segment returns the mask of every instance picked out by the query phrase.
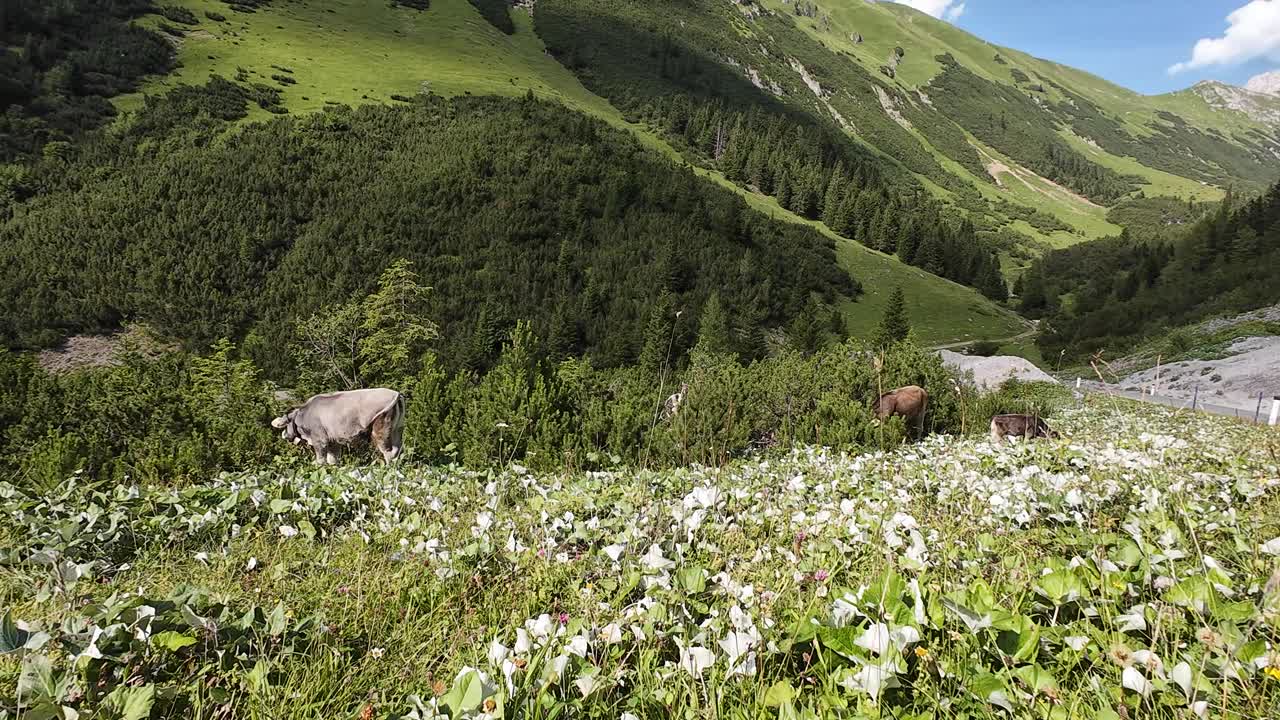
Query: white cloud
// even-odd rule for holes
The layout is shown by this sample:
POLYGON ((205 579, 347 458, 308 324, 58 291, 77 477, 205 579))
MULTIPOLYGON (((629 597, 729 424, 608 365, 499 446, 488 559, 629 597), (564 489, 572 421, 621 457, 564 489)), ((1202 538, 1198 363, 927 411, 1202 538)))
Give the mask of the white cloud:
POLYGON ((1259 58, 1267 58, 1280 63, 1280 0, 1252 0, 1227 16, 1228 28, 1222 37, 1200 39, 1194 46, 1191 57, 1188 61, 1175 64, 1169 68, 1169 74, 1216 65, 1235 65, 1259 58))
POLYGON ((901 4, 907 5, 936 18, 942 18, 953 22, 959 18, 965 10, 965 1, 957 2, 955 0, 892 0, 901 4))

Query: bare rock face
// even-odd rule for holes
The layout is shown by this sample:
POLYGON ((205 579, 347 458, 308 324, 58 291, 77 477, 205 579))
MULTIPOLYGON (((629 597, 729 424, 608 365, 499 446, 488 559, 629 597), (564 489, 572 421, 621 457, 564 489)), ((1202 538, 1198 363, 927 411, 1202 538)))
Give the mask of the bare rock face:
POLYGON ((1249 80, 1245 87, 1248 90, 1258 93, 1280 96, 1280 69, 1255 76, 1249 80))
POLYGON ((1007 380, 1015 379, 1027 382, 1042 382, 1057 383, 1057 380, 1030 362, 1020 357, 1012 356, 1003 356, 981 357, 964 355, 943 349, 939 353, 944 365, 963 376, 972 373, 972 383, 980 389, 995 389, 1007 380))
POLYGON ((1207 102, 1210 106, 1220 110, 1232 110, 1244 113, 1256 121, 1280 126, 1280 95, 1269 94, 1214 81, 1204 81, 1193 86, 1192 90, 1207 102))

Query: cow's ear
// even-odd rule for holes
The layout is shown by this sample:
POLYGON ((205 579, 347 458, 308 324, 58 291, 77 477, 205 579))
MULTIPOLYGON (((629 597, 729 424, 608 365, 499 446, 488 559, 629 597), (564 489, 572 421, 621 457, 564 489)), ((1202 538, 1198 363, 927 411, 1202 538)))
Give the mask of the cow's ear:
POLYGON ((281 416, 272 420, 271 425, 273 428, 280 429, 284 427, 288 422, 288 416, 281 416))

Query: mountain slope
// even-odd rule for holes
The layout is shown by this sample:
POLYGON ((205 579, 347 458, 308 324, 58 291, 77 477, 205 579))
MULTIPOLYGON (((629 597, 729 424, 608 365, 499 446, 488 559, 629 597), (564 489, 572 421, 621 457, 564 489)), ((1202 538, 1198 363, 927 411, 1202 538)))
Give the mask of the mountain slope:
MULTIPOLYGON (((1222 187, 1260 188, 1274 172, 1275 129, 1234 110, 1216 108, 1196 94, 1142 97, 1085 73, 996 46, 901 5, 847 0, 795 3, 778 0, 689 0, 646 4, 606 0, 541 0, 532 12, 498 3, 433 0, 425 11, 405 6, 426 4, 264 0, 233 5, 213 0, 180 0, 194 21, 177 28, 156 14, 138 21, 171 35, 181 65, 174 74, 154 79, 145 90, 153 94, 220 74, 266 99, 248 118, 262 120, 271 112, 310 113, 332 104, 399 103, 421 93, 521 95, 530 91, 629 131, 644 144, 743 196, 752 207, 788 221, 812 224, 836 240, 837 254, 867 292, 859 301, 845 304, 847 327, 857 334, 875 324, 877 305, 896 284, 910 284, 917 329, 932 342, 1017 334, 1022 325, 1010 313, 947 277, 1000 299, 1006 291, 999 272, 1011 279, 1046 249, 1119 233, 1107 210, 1140 193, 1205 200, 1220 197, 1222 187)), ((141 108, 141 94, 115 100, 125 110, 141 108)))
MULTIPOLYGON (((798 27, 833 50, 853 58, 863 67, 871 70, 886 64, 897 47, 905 51, 887 82, 907 96, 914 94, 922 102, 944 84, 947 66, 938 56, 948 55, 985 85, 984 100, 997 88, 1013 89, 1040 106, 1042 118, 1057 125, 1059 130, 1076 134, 1105 158, 1092 161, 1137 176, 1139 186, 1146 193, 1210 199, 1221 197, 1222 186, 1235 182, 1258 190, 1276 176, 1280 147, 1276 123, 1259 121, 1241 112, 1224 111, 1192 92, 1153 97, 1143 96, 1089 74, 1014 50, 989 44, 953 26, 900 4, 839 0, 819 2, 813 17, 795 16, 795 5, 777 0, 762 0, 762 5, 775 12, 792 14, 798 27), (1195 149, 1200 167, 1187 165, 1178 158, 1187 146, 1195 149)), ((971 118, 950 116, 971 130, 971 118)))
MULTIPOLYGON (((635 134, 643 144, 680 161, 688 157, 656 129, 623 119, 623 114, 607 100, 589 91, 563 64, 547 54, 527 12, 518 8, 511 11, 515 32, 508 36, 488 24, 466 0, 434 0, 427 11, 345 0, 318 5, 277 0, 250 14, 230 12, 225 3, 208 0, 183 0, 201 20, 177 46, 181 66, 175 74, 154 80, 145 92, 162 93, 183 83, 201 83, 213 73, 233 79, 243 67, 245 82, 277 86, 283 107, 292 113, 312 112, 332 103, 396 103, 392 96, 409 97, 425 90, 446 95, 471 94, 523 95, 527 90, 592 115, 635 134), (278 83, 271 76, 287 74, 293 83, 278 83), (224 22, 209 21, 205 13, 224 15, 224 22)), ((849 332, 865 334, 877 323, 881 306, 895 286, 903 285, 908 293, 913 324, 924 342, 943 342, 1015 335, 1024 327, 1016 316, 966 287, 905 266, 892 256, 875 252, 835 234, 841 263, 864 288, 859 300, 844 305, 849 332)), ((694 167, 698 173, 742 195, 751 206, 781 219, 812 224, 779 205, 775 199, 729 182, 713 167, 694 167)), ((117 104, 128 111, 141 106, 141 95, 121 98, 117 104)), ((266 111, 254 108, 250 120, 271 117, 266 111)), ((141 22, 159 24, 163 20, 153 16, 141 22)))

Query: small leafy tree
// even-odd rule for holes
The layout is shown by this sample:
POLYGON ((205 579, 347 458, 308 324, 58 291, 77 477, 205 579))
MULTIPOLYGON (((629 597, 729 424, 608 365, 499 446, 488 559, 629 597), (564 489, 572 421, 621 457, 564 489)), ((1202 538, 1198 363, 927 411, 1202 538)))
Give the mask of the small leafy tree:
POLYGON ((905 296, 900 286, 896 287, 891 295, 883 316, 874 336, 873 342, 876 347, 885 347, 905 340, 910 332, 910 327, 905 308, 905 296))
POLYGON ((380 276, 375 292, 363 299, 343 303, 316 314, 298 324, 292 351, 299 370, 299 386, 309 391, 338 388, 353 389, 370 384, 407 385, 415 375, 429 349, 431 341, 438 337, 438 326, 426 317, 428 299, 431 288, 420 285, 409 261, 401 259, 394 262, 380 276))
POLYGON ((361 386, 360 359, 361 320, 359 303, 349 302, 329 308, 298 323, 291 351, 299 371, 298 387, 308 392, 328 388, 352 389, 361 386))

